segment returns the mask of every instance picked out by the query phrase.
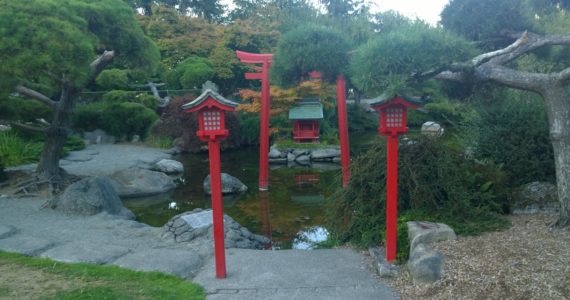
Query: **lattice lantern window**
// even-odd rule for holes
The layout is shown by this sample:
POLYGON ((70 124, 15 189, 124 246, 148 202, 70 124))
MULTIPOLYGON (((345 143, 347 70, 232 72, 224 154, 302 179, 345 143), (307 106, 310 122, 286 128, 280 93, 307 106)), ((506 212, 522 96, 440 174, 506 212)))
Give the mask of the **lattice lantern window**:
POLYGON ((418 100, 413 100, 409 101, 399 95, 389 99, 384 99, 378 102, 370 104, 372 108, 380 113, 379 128, 378 130, 381 135, 397 135, 406 133, 408 129, 406 125, 407 121, 407 112, 409 108, 416 109, 420 103, 418 100))
POLYGON ((222 126, 222 112, 218 110, 209 110, 203 112, 203 121, 204 125, 203 130, 207 132, 210 131, 217 131, 223 129, 222 126))
POLYGON ((389 128, 400 128, 405 126, 404 122, 403 124, 404 118, 404 108, 401 106, 393 106, 395 107, 390 107, 386 109, 386 127, 389 128))

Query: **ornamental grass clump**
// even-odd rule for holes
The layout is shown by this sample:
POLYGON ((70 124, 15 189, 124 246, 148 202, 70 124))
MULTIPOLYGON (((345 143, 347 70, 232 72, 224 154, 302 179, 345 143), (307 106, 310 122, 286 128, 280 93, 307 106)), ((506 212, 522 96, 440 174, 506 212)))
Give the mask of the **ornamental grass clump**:
MULTIPOLYGON (((401 139, 399 154, 398 205, 400 228, 404 225, 403 221, 416 220, 425 220, 441 222, 451 225, 458 234, 476 234, 484 231, 508 227, 508 222, 500 216, 507 208, 505 184, 506 177, 502 171, 495 166, 467 159, 462 153, 452 149, 435 137, 415 136, 407 140, 401 139)), ((381 244, 385 236, 386 168, 386 148, 384 140, 380 140, 367 152, 354 161, 351 170, 352 176, 348 186, 332 195, 327 208, 328 223, 334 234, 343 241, 362 246, 369 246, 381 244)), ((407 254, 407 249, 401 249, 400 257, 407 254)), ((399 240, 407 238, 400 234, 399 240)))

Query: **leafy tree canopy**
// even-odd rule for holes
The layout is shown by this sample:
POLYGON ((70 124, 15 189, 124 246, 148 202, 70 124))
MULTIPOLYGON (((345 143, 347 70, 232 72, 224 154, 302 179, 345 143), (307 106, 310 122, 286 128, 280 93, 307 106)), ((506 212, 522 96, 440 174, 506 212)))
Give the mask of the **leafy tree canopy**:
POLYGON ((348 57, 349 45, 345 38, 339 33, 323 27, 311 25, 300 27, 285 34, 279 42, 275 55, 271 73, 275 80, 283 85, 290 85, 308 77, 308 73, 312 71, 317 71, 321 72, 325 80, 331 82, 335 80, 337 75, 343 73, 348 65, 348 57))
MULTIPOLYGON (((477 41, 484 41, 494 39, 501 37, 501 33, 506 30, 515 31, 533 30, 533 11, 528 1, 514 0, 451 0, 445 7, 441 14, 441 23, 443 27, 456 33, 470 40, 477 41)), ((489 42, 490 47, 496 46, 496 43, 489 42)), ((504 47, 505 42, 497 44, 504 47)), ((506 44, 511 43, 508 40, 506 44)))
POLYGON ((0 13, 0 77, 0 93, 11 93, 16 85, 21 83, 52 96, 60 85, 60 80, 64 77, 76 86, 81 86, 88 77, 90 63, 104 50, 114 50, 116 54, 116 63, 127 67, 144 68, 153 73, 159 58, 158 49, 150 39, 145 36, 133 15, 133 11, 121 1, 117 0, 23 0, 19 1, 3 1, 0 13))
POLYGON ((423 83, 413 84, 407 80, 412 73, 422 70, 428 70, 445 65, 452 61, 465 59, 474 53, 474 49, 464 40, 439 28, 433 28, 419 21, 411 25, 401 27, 386 34, 381 35, 358 49, 351 60, 351 81, 360 89, 372 96, 376 96, 387 91, 397 91, 404 92, 410 88, 412 93, 427 92, 425 88, 429 87, 430 83, 423 83))

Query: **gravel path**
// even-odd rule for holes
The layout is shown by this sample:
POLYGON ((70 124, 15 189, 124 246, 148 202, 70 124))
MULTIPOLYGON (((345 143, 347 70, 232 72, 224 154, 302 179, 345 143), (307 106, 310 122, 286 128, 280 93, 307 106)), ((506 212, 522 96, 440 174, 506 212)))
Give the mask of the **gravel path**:
POLYGON ((552 229, 547 225, 556 217, 552 215, 520 215, 510 217, 513 224, 512 228, 501 232, 493 232, 474 237, 461 237, 456 241, 450 241, 433 244, 435 248, 444 254, 443 278, 433 284, 418 286, 412 285, 409 275, 405 272, 391 284, 400 291, 403 299, 545 299, 570 299, 570 229, 552 229))

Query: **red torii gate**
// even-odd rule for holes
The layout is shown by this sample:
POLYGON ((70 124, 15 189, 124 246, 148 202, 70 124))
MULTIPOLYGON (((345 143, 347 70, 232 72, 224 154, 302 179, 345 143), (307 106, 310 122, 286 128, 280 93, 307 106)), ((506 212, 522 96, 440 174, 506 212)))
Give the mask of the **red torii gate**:
POLYGON ((268 166, 269 144, 269 123, 270 101, 270 93, 269 70, 273 55, 274 54, 258 54, 245 52, 237 50, 236 55, 241 62, 251 64, 262 64, 262 67, 256 67, 255 69, 261 72, 256 73, 245 73, 245 78, 252 80, 254 79, 261 80, 262 85, 261 92, 261 103, 260 126, 260 149, 259 180, 259 190, 268 190, 268 166))
MULTIPOLYGON (((269 70, 273 55, 269 53, 262 54, 250 53, 236 50, 236 55, 241 62, 252 64, 262 64, 262 67, 255 67, 260 73, 245 73, 245 78, 261 80, 262 84, 261 97, 260 136, 260 158, 259 181, 259 190, 268 190, 268 165, 269 143, 269 122, 270 100, 270 91, 269 70)), ((337 78, 336 86, 339 134, 341 153, 342 184, 345 188, 350 178, 350 161, 346 104, 346 83, 344 75, 340 74, 337 78)), ((311 72, 311 76, 319 76, 319 72, 311 72)))

